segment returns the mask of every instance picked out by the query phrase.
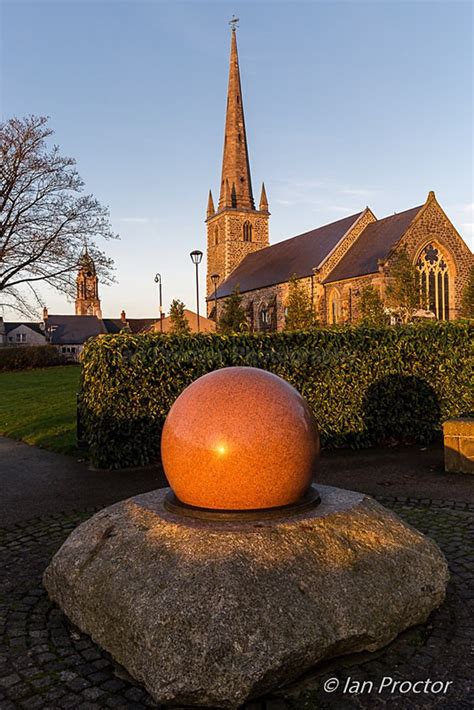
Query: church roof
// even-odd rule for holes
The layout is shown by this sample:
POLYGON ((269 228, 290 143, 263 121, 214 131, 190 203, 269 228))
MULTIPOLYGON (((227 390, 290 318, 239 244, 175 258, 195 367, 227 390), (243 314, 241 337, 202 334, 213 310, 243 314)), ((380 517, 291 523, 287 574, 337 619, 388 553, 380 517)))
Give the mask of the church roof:
MULTIPOLYGON (((217 290, 217 298, 229 296, 238 285, 240 292, 245 292, 288 281, 294 275, 301 277, 312 275, 312 267, 318 267, 362 214, 361 212, 267 247, 247 255, 217 290)), ((208 300, 212 300, 213 296, 209 296, 208 300)))
POLYGON ((420 210, 423 205, 390 216, 369 224, 327 277, 323 283, 327 283, 378 272, 378 260, 387 258, 390 251, 396 245, 420 210))

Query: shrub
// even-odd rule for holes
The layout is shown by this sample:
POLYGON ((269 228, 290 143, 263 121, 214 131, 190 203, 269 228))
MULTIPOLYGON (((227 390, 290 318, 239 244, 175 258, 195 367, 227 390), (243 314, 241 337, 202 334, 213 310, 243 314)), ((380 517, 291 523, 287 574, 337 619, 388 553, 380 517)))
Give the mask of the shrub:
POLYGON ((315 325, 314 311, 309 294, 299 279, 295 275, 290 278, 288 297, 286 307, 285 331, 293 331, 303 329, 308 329, 315 325))
POLYGON ((10 346, 0 347, 0 371, 19 370, 38 368, 61 365, 65 362, 64 358, 55 346, 49 345, 40 345, 38 346, 10 346))
POLYGON ((235 365, 261 367, 283 377, 300 391, 312 407, 319 425, 323 445, 332 447, 345 446, 362 447, 378 444, 389 438, 425 442, 434 436, 446 418, 470 411, 473 407, 469 368, 474 326, 465 322, 441 323, 378 328, 352 327, 288 333, 225 335, 207 334, 162 337, 158 334, 137 335, 125 334, 105 336, 89 341, 83 355, 81 406, 86 436, 94 463, 105 468, 143 465, 159 457, 161 427, 172 404, 186 386, 203 374, 218 368, 235 365))
POLYGON ((170 333, 182 335, 191 333, 191 329, 188 321, 185 315, 185 304, 178 299, 174 299, 170 305, 169 317, 170 323, 170 333))
POLYGON ((248 331, 248 324, 246 311, 242 304, 242 297, 240 293, 238 285, 224 302, 223 309, 217 324, 219 332, 227 335, 236 334, 248 331))
POLYGON ((362 287, 360 293, 360 323, 366 326, 373 327, 380 327, 387 324, 389 319, 385 311, 383 302, 379 290, 372 285, 369 284, 362 287))

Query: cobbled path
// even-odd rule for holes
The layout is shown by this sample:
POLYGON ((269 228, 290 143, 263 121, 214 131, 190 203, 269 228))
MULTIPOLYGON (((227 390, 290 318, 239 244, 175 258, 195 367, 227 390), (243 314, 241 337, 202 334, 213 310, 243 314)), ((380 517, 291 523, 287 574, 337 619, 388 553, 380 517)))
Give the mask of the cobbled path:
MULTIPOLYGON (((448 559, 452 576, 445 603, 430 618, 426 624, 407 631, 386 648, 374 654, 359 654, 338 659, 321 666, 294 685, 246 706, 246 710, 306 710, 360 708, 441 708, 451 709, 474 708, 473 604, 474 592, 474 506, 455 502, 425 499, 377 498, 381 502, 438 543, 448 559), (391 685, 379 692, 383 677, 399 681, 439 681, 434 690, 451 680, 447 691, 414 693, 403 686, 391 685), (330 693, 323 688, 326 682, 339 688, 330 693)), ((122 708, 133 709, 157 707, 146 693, 108 655, 70 624, 57 607, 50 603, 41 582, 42 574, 50 559, 74 527, 94 513, 93 509, 74 514, 59 514, 33 520, 0 532, 0 710, 46 708, 78 708, 82 710, 100 708, 122 708)))

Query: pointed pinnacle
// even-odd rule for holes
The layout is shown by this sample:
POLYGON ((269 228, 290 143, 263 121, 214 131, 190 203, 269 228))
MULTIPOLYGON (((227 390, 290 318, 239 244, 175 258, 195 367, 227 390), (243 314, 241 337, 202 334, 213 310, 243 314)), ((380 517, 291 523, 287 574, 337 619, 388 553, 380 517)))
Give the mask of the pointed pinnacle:
POLYGON ((228 179, 225 180, 224 191, 224 201, 223 206, 227 207, 231 207, 232 206, 231 193, 228 179))
POLYGON ((215 213, 215 209, 211 190, 209 190, 209 195, 207 209, 207 218, 212 217, 215 213))
POLYGON ((264 182, 262 182, 262 187, 260 201, 259 207, 260 211, 268 211, 268 201, 266 193, 265 188, 264 182))

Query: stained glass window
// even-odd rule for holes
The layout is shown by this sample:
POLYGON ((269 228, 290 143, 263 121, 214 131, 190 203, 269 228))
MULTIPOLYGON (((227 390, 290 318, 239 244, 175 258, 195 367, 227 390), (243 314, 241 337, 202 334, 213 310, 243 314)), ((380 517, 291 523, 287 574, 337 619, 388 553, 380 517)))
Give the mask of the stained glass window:
POLYGON ((432 311, 439 320, 449 320, 449 271, 447 262, 440 250, 432 244, 428 244, 423 250, 417 262, 416 266, 420 275, 420 304, 423 309, 432 311))

